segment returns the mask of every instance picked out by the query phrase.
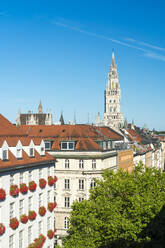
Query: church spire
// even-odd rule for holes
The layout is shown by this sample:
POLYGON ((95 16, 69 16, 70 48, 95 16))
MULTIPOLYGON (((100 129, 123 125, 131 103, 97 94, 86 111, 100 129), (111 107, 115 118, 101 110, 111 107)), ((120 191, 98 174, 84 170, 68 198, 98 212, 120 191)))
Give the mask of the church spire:
POLYGON ((40 99, 40 103, 38 107, 38 113, 41 113, 39 114, 43 113, 43 110, 41 100, 40 99))
POLYGON ((113 47, 112 56, 112 66, 115 67, 115 58, 114 53, 114 49, 113 47))

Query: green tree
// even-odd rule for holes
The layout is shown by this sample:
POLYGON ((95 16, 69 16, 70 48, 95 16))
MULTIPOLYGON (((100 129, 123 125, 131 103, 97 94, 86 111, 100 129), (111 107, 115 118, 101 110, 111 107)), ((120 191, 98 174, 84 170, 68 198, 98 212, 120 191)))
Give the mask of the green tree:
POLYGON ((128 172, 120 170, 116 172, 107 170, 103 172, 103 180, 96 180, 97 185, 91 192, 89 200, 85 200, 80 203, 76 202, 73 205, 70 220, 70 227, 68 231, 68 235, 64 241, 64 248, 106 248, 110 247, 114 248, 127 247, 152 247, 150 242, 151 242, 153 233, 151 229, 153 228, 151 223, 161 210, 165 202, 165 174, 159 170, 152 168, 146 168, 141 164, 134 169, 134 170, 130 175, 128 172))

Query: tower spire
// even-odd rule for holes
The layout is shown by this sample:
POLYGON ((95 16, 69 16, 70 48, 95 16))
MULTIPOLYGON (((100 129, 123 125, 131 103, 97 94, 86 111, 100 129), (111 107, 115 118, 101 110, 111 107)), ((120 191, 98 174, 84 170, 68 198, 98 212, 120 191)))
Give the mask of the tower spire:
POLYGON ((114 49, 113 47, 112 56, 112 67, 115 67, 115 58, 114 53, 114 49))
POLYGON ((40 99, 40 103, 38 107, 38 113, 43 113, 42 103, 40 99))

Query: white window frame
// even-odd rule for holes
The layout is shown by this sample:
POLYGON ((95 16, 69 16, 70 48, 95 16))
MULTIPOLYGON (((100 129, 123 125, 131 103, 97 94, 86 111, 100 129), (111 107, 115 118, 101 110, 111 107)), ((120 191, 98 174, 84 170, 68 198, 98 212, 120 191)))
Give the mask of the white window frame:
POLYGON ((85 180, 83 179, 79 179, 79 190, 84 190, 85 188, 85 180))
POLYGON ((10 174, 10 186, 14 184, 14 174, 10 174))
POLYGON ((43 193, 40 193, 39 196, 39 207, 41 207, 43 203, 43 193))
POLYGON ((94 179, 95 178, 91 179, 90 188, 93 189, 96 187, 96 183, 94 179))
POLYGON ((29 149, 29 155, 30 157, 34 157, 34 149, 35 148, 31 147, 29 149))
POLYGON ((38 222, 38 235, 42 234, 43 228, 43 221, 42 220, 38 222))
POLYGON ((15 209, 15 203, 13 202, 11 203, 10 204, 10 214, 9 212, 10 216, 10 220, 11 219, 14 217, 15 209))
POLYGON ((45 151, 50 151, 51 149, 51 141, 44 141, 45 145, 45 151), (49 147, 46 147, 46 143, 48 146, 49 147))
POLYGON ((79 169, 84 169, 84 161, 85 160, 81 159, 79 161, 79 169))
POLYGON ((8 150, 7 149, 3 149, 2 152, 2 159, 3 161, 8 160, 8 150))
POLYGON ((32 241, 32 226, 29 226, 28 229, 28 246, 32 241))
POLYGON ((74 150, 75 148, 75 142, 73 141, 62 141, 61 144, 61 150, 74 150), (74 145, 73 146, 71 149, 70 144, 74 145), (66 146, 67 147, 63 147, 64 143, 66 146))
POLYGON ((22 149, 21 148, 17 148, 16 151, 16 155, 17 159, 23 158, 22 157, 22 149))
POLYGON ((28 182, 31 182, 33 177, 33 172, 34 171, 30 170, 28 172, 28 182))
POLYGON ((28 201, 28 211, 31 211, 33 208, 33 196, 29 196, 28 201))
POLYGON ((51 217, 49 217, 51 216, 47 217, 47 231, 51 229, 51 217))
POLYGON ((69 169, 70 165, 70 160, 69 159, 65 159, 65 169, 69 169))
POLYGON ((70 206, 70 197, 66 196, 64 199, 64 206, 65 208, 69 208, 70 206))
POLYGON ((92 169, 96 169, 96 159, 92 159, 92 169))
POLYGON ((68 217, 64 217, 64 229, 68 229, 69 227, 69 218, 68 217))
POLYGON ((43 169, 41 167, 39 170, 39 179, 41 179, 43 174, 43 169))
POLYGON ((19 202, 19 215, 21 216, 24 212, 24 199, 21 199, 19 202))
POLYGON ((13 234, 9 236, 9 248, 14 248, 14 234, 13 234))
POLYGON ((65 190, 70 190, 70 179, 64 179, 64 186, 65 190))
POLYGON ((22 230, 20 231, 19 232, 19 248, 23 248, 23 230, 22 230))
POLYGON ((24 173, 22 172, 21 171, 19 176, 21 177, 19 177, 20 181, 20 184, 23 183, 24 177, 24 173))

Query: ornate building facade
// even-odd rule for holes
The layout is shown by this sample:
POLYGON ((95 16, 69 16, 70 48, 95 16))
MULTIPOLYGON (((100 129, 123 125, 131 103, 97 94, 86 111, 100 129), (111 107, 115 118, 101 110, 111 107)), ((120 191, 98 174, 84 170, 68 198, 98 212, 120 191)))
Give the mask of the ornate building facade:
POLYGON ((16 120, 16 124, 17 126, 22 125, 51 125, 53 124, 52 119, 52 114, 50 110, 50 112, 46 114, 47 113, 43 113, 43 109, 41 101, 40 102, 40 103, 38 107, 38 113, 33 113, 30 111, 27 113, 21 114, 23 113, 18 112, 18 115, 16 120))
POLYGON ((108 74, 108 81, 105 92, 105 106, 103 119, 105 127, 106 126, 108 126, 112 128, 118 128, 116 129, 123 127, 123 114, 121 113, 120 106, 121 93, 117 68, 115 62, 114 51, 113 49, 112 56, 112 63, 110 67, 110 71, 108 74))

